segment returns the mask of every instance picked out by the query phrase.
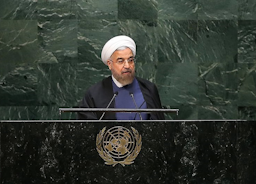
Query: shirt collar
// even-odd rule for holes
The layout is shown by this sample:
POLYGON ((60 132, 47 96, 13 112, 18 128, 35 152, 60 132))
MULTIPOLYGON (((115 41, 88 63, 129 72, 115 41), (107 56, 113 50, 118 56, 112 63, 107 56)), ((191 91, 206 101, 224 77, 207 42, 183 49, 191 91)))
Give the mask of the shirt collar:
POLYGON ((112 78, 113 82, 117 85, 116 86, 120 88, 124 86, 124 85, 119 82, 115 79, 113 75, 112 74, 112 78))

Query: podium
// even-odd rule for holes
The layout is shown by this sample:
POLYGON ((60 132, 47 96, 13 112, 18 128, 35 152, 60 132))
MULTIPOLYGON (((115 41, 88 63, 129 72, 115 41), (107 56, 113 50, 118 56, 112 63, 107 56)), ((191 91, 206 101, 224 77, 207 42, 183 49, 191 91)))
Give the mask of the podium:
POLYGON ((32 183, 42 184, 57 183, 61 183, 76 184, 81 183, 130 184, 191 183, 254 183, 256 180, 255 172, 256 166, 256 123, 244 120, 159 120, 155 121, 151 120, 124 120, 120 121, 112 120, 62 120, 15 120, 1 121, 1 183, 23 184, 32 183), (132 133, 131 126, 135 129, 141 137, 141 150, 131 165, 126 164, 106 165, 104 160, 99 155, 96 144, 97 135, 106 127, 105 132, 115 126, 123 127, 129 129, 132 133))

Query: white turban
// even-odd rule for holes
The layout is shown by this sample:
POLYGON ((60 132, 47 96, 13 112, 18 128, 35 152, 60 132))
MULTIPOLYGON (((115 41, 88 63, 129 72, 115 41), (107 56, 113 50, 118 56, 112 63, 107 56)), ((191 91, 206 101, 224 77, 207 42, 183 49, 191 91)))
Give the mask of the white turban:
POLYGON ((101 58, 104 64, 107 65, 107 61, 116 50, 117 49, 120 47, 125 46, 129 48, 130 48, 133 53, 134 58, 136 54, 136 45, 134 41, 134 40, 127 36, 121 35, 119 36, 114 37, 107 42, 104 46, 101 53, 101 58))

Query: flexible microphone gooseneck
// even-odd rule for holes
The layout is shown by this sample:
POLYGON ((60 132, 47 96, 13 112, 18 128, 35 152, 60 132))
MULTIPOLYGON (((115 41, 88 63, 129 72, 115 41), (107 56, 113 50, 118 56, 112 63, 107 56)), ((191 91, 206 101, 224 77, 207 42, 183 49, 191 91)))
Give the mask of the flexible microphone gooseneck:
MULTIPOLYGON (((146 101, 144 100, 142 104, 140 105, 138 109, 140 109, 142 106, 146 101)), ((134 118, 134 120, 135 120, 138 113, 137 112, 134 118)))
MULTIPOLYGON (((106 108, 106 109, 109 108, 110 105, 115 98, 118 94, 118 92, 115 92, 112 98, 106 108)), ((103 120, 102 119, 104 116, 106 112, 103 112, 103 113, 99 120, 103 120)))
MULTIPOLYGON (((139 109, 134 98, 134 96, 132 92, 130 92, 130 96, 131 96, 135 105, 136 109, 139 109)), ((142 117, 140 112, 139 111, 140 120, 142 120, 142 117)), ((135 119, 137 114, 136 112, 135 119)))

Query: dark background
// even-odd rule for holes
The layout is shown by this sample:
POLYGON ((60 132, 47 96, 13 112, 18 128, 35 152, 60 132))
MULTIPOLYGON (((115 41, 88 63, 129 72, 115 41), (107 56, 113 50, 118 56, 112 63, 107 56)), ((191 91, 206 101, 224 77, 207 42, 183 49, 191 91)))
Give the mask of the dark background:
MULTIPOLYGON (((137 44, 137 60, 136 67, 137 75, 157 84, 163 105, 169 108, 180 108, 179 116, 169 118, 188 119, 246 119, 255 120, 256 104, 256 75, 255 71, 256 65, 256 0, 171 0, 38 0, 14 0, 10 1, 0 0, 0 119, 59 119, 58 107, 75 107, 83 96, 88 87, 106 76, 110 75, 110 72, 100 59, 100 53, 105 42, 114 36, 124 34, 132 37, 137 44)), ((63 118, 68 119, 75 117, 70 114, 63 118)))

